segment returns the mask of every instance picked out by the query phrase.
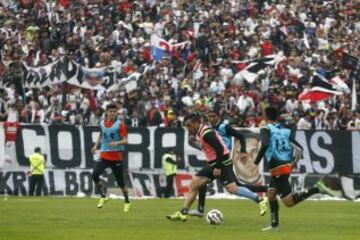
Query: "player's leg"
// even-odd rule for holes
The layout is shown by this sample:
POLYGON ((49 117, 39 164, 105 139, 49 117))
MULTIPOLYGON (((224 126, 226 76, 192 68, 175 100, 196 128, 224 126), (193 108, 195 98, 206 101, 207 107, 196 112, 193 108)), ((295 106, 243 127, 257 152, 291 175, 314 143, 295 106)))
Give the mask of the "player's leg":
POLYGON ((233 167, 231 162, 230 164, 224 166, 221 170, 221 174, 220 179, 228 192, 238 196, 247 198, 253 200, 254 202, 259 204, 260 211, 260 215, 263 216, 267 211, 267 200, 265 197, 264 199, 260 197, 255 193, 251 191, 247 188, 243 186, 238 186, 239 184, 233 171, 233 167))
POLYGON ((214 178, 213 173, 213 169, 209 166, 205 166, 207 167, 202 168, 196 175, 194 179, 191 181, 189 193, 187 195, 182 209, 179 211, 167 216, 168 220, 179 221, 184 221, 187 219, 186 216, 187 215, 192 204, 195 200, 199 190, 199 188, 207 184, 213 180, 214 178))
POLYGON ((114 175, 117 183, 121 189, 123 194, 125 203, 124 206, 124 212, 128 212, 130 209, 130 204, 128 194, 128 190, 125 184, 124 178, 125 180, 124 174, 123 163, 121 162, 113 162, 115 163, 111 163, 111 168, 114 175))
MULTIPOLYGON (((292 192, 284 197, 282 199, 283 203, 288 207, 292 207, 308 198, 313 195, 318 193, 327 194, 331 196, 334 196, 334 194, 331 189, 327 188, 324 183, 320 182, 317 182, 315 186, 313 188, 305 190, 306 191, 300 192, 292 192)), ((288 180, 287 179, 287 183, 290 187, 290 184, 288 180)))
POLYGON ((183 214, 187 214, 190 207, 195 200, 199 190, 199 188, 207 184, 211 181, 209 178, 202 176, 196 176, 192 181, 190 185, 190 189, 188 194, 185 200, 184 205, 181 211, 183 214))
POLYGON ((262 192, 266 193, 268 190, 268 186, 262 185, 249 184, 245 184, 239 183, 239 186, 242 186, 248 188, 250 191, 259 193, 261 192, 262 194, 262 192))
POLYGON ((105 161, 101 160, 97 162, 96 163, 93 169, 92 176, 93 180, 95 184, 95 187, 97 191, 100 195, 101 197, 97 206, 98 208, 102 208, 106 201, 108 201, 108 198, 106 198, 106 191, 104 183, 100 180, 100 177, 106 168, 108 167, 105 161))
POLYGON ((279 204, 277 198, 277 191, 273 182, 271 182, 268 191, 267 196, 268 194, 268 199, 270 210, 270 216, 271 214, 270 220, 271 222, 269 226, 262 229, 262 231, 268 231, 277 229, 277 228, 279 225, 279 204))
POLYGON ((187 217, 185 216, 187 215, 192 204, 195 200, 198 193, 199 188, 204 185, 205 185, 211 181, 211 180, 205 177, 200 176, 196 176, 191 182, 189 192, 186 197, 184 204, 181 210, 171 215, 166 216, 168 219, 174 221, 186 221, 187 217))
POLYGON ((197 209, 190 210, 188 213, 189 216, 193 216, 202 217, 204 216, 205 203, 206 199, 207 185, 205 185, 199 188, 198 197, 198 204, 197 209))

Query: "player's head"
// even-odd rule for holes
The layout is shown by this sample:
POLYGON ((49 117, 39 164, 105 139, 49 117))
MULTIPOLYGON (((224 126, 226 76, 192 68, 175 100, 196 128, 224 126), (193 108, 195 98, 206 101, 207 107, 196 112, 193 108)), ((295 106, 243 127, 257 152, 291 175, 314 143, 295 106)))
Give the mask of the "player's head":
POLYGON ((211 125, 214 126, 220 121, 220 116, 219 112, 215 109, 210 109, 212 110, 209 110, 208 114, 208 118, 211 125))
POLYGON ((284 114, 280 115, 278 119, 281 127, 287 128, 291 128, 290 129, 295 127, 295 122, 292 116, 293 115, 287 114, 284 114))
POLYGON ((34 152, 37 153, 41 153, 41 148, 39 147, 35 147, 34 152))
POLYGON ((269 106, 271 107, 267 107, 265 110, 265 114, 267 119, 271 121, 277 121, 278 117, 278 112, 277 108, 273 107, 269 106))
POLYGON ((196 112, 192 113, 187 114, 184 119, 184 124, 187 129, 188 130, 190 135, 196 135, 197 132, 200 126, 201 122, 201 116, 196 112))
POLYGON ((109 103, 106 107, 106 118, 109 120, 114 120, 116 118, 117 114, 117 109, 118 109, 116 104, 114 103, 109 103))

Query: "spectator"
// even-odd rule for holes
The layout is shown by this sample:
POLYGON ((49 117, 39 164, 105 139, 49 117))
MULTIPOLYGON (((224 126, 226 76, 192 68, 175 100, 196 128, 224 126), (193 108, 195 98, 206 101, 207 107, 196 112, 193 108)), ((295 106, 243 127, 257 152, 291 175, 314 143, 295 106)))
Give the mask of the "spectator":
POLYGON ((171 108, 181 116, 184 111, 202 111, 215 106, 224 112, 231 123, 241 126, 245 124, 259 125, 266 105, 277 106, 281 111, 303 116, 309 107, 315 114, 320 109, 324 110, 323 116, 313 116, 312 129, 334 128, 334 120, 340 129, 354 128, 354 116, 350 112, 351 93, 345 91, 340 97, 331 97, 314 105, 298 100, 300 92, 311 87, 311 77, 314 71, 330 80, 338 75, 350 89, 353 78, 358 80, 360 76, 355 66, 346 66, 346 54, 356 58, 360 57, 360 19, 356 12, 360 7, 356 1, 312 1, 310 5, 307 1, 245 1, 213 1, 211 5, 204 1, 183 1, 175 0, 153 1, 73 1, 0 1, 0 86, 6 93, 0 94, 0 118, 3 122, 9 113, 13 119, 17 112, 22 114, 15 119, 28 123, 58 123, 97 124, 102 110, 114 99, 126 108, 128 121, 135 111, 142 124, 157 126, 166 122, 166 110, 171 108), (115 82, 134 73, 143 73, 137 82, 137 89, 126 93, 123 86, 113 92, 80 89, 70 84, 55 84, 39 89, 29 86, 24 79, 22 63, 32 67, 44 66, 65 56, 85 68, 110 67, 116 72, 115 82), (238 71, 247 70, 252 61, 265 56, 270 57, 281 52, 286 56, 273 66, 264 69, 251 84, 238 71), (188 41, 190 45, 185 48, 172 48, 168 55, 157 61, 151 54, 151 37, 153 33, 172 44, 188 41), (9 101, 13 104, 12 109, 4 103, 9 101), (336 119, 332 120, 333 111, 336 119))

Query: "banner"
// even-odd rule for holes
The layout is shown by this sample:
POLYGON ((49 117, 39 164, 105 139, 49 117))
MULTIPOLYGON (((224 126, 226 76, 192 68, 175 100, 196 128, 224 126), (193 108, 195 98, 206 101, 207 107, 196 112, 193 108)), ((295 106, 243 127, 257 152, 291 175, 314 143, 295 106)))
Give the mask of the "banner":
POLYGON ((70 84, 89 89, 96 90, 105 90, 110 91, 118 89, 118 82, 116 76, 117 72, 113 71, 111 66, 99 68, 87 68, 80 65, 68 58, 64 57, 54 62, 44 66, 38 67, 30 67, 23 63, 23 74, 24 86, 29 88, 42 87, 54 84, 58 84, 66 81, 70 84))
MULTIPOLYGON (((46 168, 46 186, 43 193, 51 195, 76 195, 82 193, 90 196, 95 193, 91 176, 92 168, 98 156, 91 153, 91 149, 99 133, 99 128, 95 126, 53 125, 21 125, 16 141, 5 144, 5 158, 0 168, 0 194, 19 195, 27 195, 29 180, 27 173, 29 166, 28 156, 33 152, 35 147, 40 146, 47 159, 46 168)), ((202 152, 188 145, 188 135, 184 128, 162 128, 150 127, 148 128, 129 128, 128 144, 124 158, 124 165, 128 169, 127 184, 133 191, 135 196, 149 196, 158 197, 162 196, 165 179, 162 168, 162 155, 170 148, 176 148, 177 153, 183 160, 180 164, 174 187, 176 196, 182 196, 187 193, 189 183, 196 172, 206 164, 202 152)), ((296 131, 296 139, 304 149, 304 153, 291 177, 292 186, 298 190, 311 186, 320 178, 324 178, 332 186, 342 191, 342 196, 351 199, 359 197, 360 183, 360 149, 357 145, 360 141, 360 131, 296 131)), ((258 168, 253 162, 259 149, 259 129, 252 130, 242 129, 242 133, 246 136, 248 158, 244 163, 239 160, 239 142, 235 140, 232 154, 234 165, 234 171, 239 180, 248 183, 269 183, 269 175, 267 164, 262 162, 258 168)), ((216 180, 208 189, 209 194, 223 193, 223 188, 216 180)), ((105 172, 104 178, 110 188, 116 188, 116 184, 111 172, 105 172)))

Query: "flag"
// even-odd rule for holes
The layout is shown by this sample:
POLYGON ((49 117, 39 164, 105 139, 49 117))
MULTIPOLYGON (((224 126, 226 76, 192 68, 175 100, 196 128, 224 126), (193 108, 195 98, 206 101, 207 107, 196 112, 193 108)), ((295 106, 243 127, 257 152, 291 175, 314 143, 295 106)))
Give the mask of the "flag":
POLYGON ((348 86, 339 76, 337 76, 333 77, 330 81, 330 83, 332 83, 337 90, 345 93, 348 94, 351 92, 349 87, 348 86))
POLYGON ((266 73, 266 69, 269 67, 276 67, 277 64, 285 58, 282 52, 280 52, 277 54, 270 55, 260 58, 256 59, 246 62, 247 66, 236 74, 235 74, 234 78, 240 80, 238 79, 243 79, 249 82, 249 83, 253 83, 257 78, 260 74, 262 74, 266 73))
POLYGON ((171 44, 169 43, 165 40, 161 38, 154 34, 151 37, 151 53, 154 59, 155 60, 157 61, 161 59, 162 57, 171 55, 170 54, 171 48, 171 44))
POLYGON ((304 90, 303 92, 299 94, 298 99, 298 100, 305 101, 316 102, 325 100, 330 98, 335 95, 340 95, 344 92, 337 90, 336 85, 337 84, 332 83, 318 73, 314 73, 312 77, 311 84, 311 88, 309 89, 304 90))
POLYGON ((191 47, 190 41, 186 41, 177 44, 173 44, 172 47, 172 53, 179 52, 182 59, 184 59, 186 62, 188 59, 188 57, 191 53, 190 45, 191 47))
POLYGON ((120 86, 124 86, 126 92, 128 93, 136 89, 137 89, 137 83, 139 79, 142 75, 141 73, 135 72, 133 73, 127 77, 126 78, 122 78, 119 84, 120 86))
POLYGON ((190 52, 190 41, 180 42, 182 43, 172 44, 170 43, 164 39, 158 37, 157 35, 153 34, 151 37, 151 41, 152 55, 155 60, 159 60, 163 57, 166 56, 172 56, 175 51, 179 50, 182 52, 182 56, 185 60, 186 59, 190 52))
POLYGON ((172 52, 179 48, 185 49, 191 43, 188 41, 183 42, 176 44, 172 44, 167 41, 166 40, 159 37, 155 34, 153 34, 150 41, 151 45, 152 52, 151 53, 155 61, 156 60, 157 61, 161 59, 162 57, 167 56, 172 56, 172 52))

